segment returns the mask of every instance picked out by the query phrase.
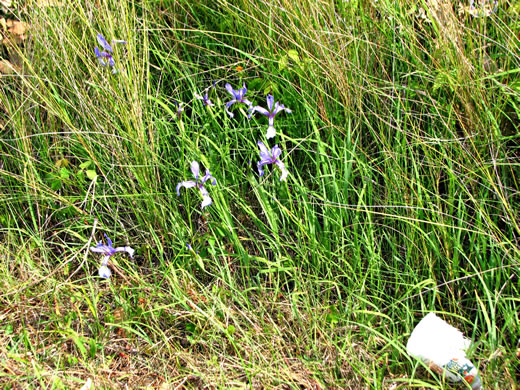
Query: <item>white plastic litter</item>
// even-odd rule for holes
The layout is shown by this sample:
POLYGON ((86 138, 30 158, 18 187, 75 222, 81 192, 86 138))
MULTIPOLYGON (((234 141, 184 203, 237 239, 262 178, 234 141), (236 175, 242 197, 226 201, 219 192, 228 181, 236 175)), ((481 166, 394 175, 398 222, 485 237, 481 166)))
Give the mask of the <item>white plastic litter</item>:
POLYGON ((471 343, 459 330, 453 327, 437 316, 433 313, 429 313, 417 324, 410 337, 406 346, 408 354, 425 362, 429 366, 432 371, 444 376, 452 382, 461 382, 464 380, 469 384, 473 390, 482 389, 480 379, 477 370, 470 360, 466 358, 466 351, 469 347, 471 343))
POLYGON ((92 382, 91 378, 88 378, 86 382, 80 389, 81 390, 91 390, 92 388, 92 382))

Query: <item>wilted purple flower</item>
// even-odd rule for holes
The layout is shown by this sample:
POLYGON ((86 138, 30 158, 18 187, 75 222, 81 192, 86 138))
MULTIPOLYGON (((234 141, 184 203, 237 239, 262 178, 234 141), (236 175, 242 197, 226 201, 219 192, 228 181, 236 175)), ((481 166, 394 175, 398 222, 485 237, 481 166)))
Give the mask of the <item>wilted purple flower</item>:
POLYGON ((198 255, 199 253, 200 252, 196 251, 195 250, 190 243, 186 243, 187 250, 194 253, 198 255))
POLYGON ((200 94, 195 94, 195 98, 203 101, 204 106, 208 106, 209 107, 214 106, 214 105, 211 100, 210 100, 208 96, 208 92, 206 92, 204 96, 198 95, 200 94))
MULTIPOLYGON (((103 51, 102 51, 97 47, 94 48, 95 54, 102 66, 108 65, 112 67, 112 73, 117 73, 117 70, 115 68, 115 62, 112 56, 113 50, 111 46, 105 39, 102 34, 98 33, 97 36, 97 40, 100 46, 102 47, 103 51)), ((126 44, 127 42, 123 40, 113 40, 112 43, 117 43, 126 44)))
POLYGON ((210 170, 206 168, 206 174, 201 178, 199 178, 200 174, 200 170, 199 163, 194 160, 191 164, 191 170, 196 181, 184 181, 177 184, 176 190, 179 197, 180 195, 180 187, 188 188, 197 187, 200 191, 203 198, 203 202, 201 204, 201 209, 212 204, 212 200, 208 192, 204 187, 204 183, 210 179, 212 185, 216 185, 216 179, 210 174, 210 170))
POLYGON ((495 13, 498 7, 498 0, 490 1, 492 0, 480 0, 476 6, 475 1, 471 0, 469 8, 468 13, 474 17, 485 17, 489 16, 494 13, 495 13))
POLYGON ((225 87, 228 92, 233 96, 233 99, 226 104, 226 111, 232 119, 234 117, 233 113, 229 111, 229 109, 233 104, 238 103, 243 103, 247 105, 251 108, 252 104, 249 100, 245 99, 245 94, 247 93, 247 89, 245 83, 243 84, 243 88, 236 90, 233 89, 229 83, 226 83, 225 87))
POLYGON ((265 144, 259 140, 257 144, 260 150, 260 156, 261 160, 257 163, 257 167, 261 177, 265 174, 262 168, 265 165, 272 164, 276 164, 280 169, 282 173, 280 179, 280 181, 286 180, 288 173, 283 162, 278 159, 281 154, 281 149, 276 145, 269 151, 265 144))
POLYGON ((130 247, 126 246, 122 247, 113 248, 111 239, 105 234, 105 237, 107 241, 107 245, 103 244, 100 240, 96 247, 91 247, 90 250, 95 253, 100 253, 104 255, 101 266, 98 271, 100 277, 106 278, 110 278, 111 272, 107 265, 110 257, 119 252, 127 252, 132 259, 135 251, 130 247))
POLYGON ((177 109, 176 113, 177 115, 177 117, 180 121, 182 113, 184 110, 183 106, 183 102, 178 102, 174 100, 174 105, 175 105, 177 109))
POLYGON ((285 110, 288 114, 292 112, 289 108, 285 107, 283 104, 279 104, 279 102, 274 103, 274 98, 272 95, 268 94, 267 97, 267 104, 268 110, 260 106, 255 106, 249 109, 249 119, 257 111, 264 115, 268 117, 268 124, 269 126, 266 135, 266 139, 272 138, 276 135, 276 131, 274 127, 274 119, 277 114, 285 110), (275 107, 273 109, 273 102, 275 107))

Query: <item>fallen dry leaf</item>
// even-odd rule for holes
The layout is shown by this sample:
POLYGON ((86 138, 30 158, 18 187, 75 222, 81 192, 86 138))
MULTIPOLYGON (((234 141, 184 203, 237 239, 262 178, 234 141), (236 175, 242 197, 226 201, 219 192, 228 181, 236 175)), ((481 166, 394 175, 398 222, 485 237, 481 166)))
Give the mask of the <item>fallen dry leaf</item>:
POLYGON ((8 19, 6 22, 6 27, 7 25, 8 32, 18 37, 22 40, 26 38, 25 34, 29 27, 27 23, 19 21, 8 19))
POLYGON ((4 60, 0 60, 0 73, 3 74, 11 74, 15 72, 15 69, 13 65, 7 60, 3 59, 4 60))

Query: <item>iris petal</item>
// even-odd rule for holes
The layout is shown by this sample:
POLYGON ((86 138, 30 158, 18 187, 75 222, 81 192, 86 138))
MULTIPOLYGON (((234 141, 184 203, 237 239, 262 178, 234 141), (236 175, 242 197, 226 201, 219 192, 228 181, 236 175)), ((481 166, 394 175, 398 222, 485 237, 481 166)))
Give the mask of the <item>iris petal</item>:
POLYGON ((98 244, 98 246, 89 248, 91 249, 89 250, 94 253, 99 253, 106 254, 110 253, 110 248, 104 245, 100 244, 98 244))
POLYGON ((204 183, 208 180, 213 179, 212 181, 212 185, 216 185, 216 180, 211 174, 209 169, 206 169, 206 174, 204 176, 201 180, 202 183, 204 183))
POLYGON ((282 175, 281 173, 280 180, 281 181, 287 180, 286 179, 287 177, 289 172, 287 170, 283 162, 279 160, 278 160, 274 163, 280 168, 282 175))
POLYGON ((184 187, 185 188, 192 188, 196 186, 196 182, 194 181, 185 181, 178 183, 176 188, 177 196, 180 196, 180 188, 184 187))
POLYGON ((226 83, 225 87, 228 92, 234 97, 236 96, 235 90, 232 87, 229 83, 226 83))
POLYGON ((257 168, 259 172, 259 175, 262 177, 264 174, 265 173, 263 169, 261 168, 265 165, 269 163, 264 161, 259 161, 257 164, 257 168))
POLYGON ((111 271, 107 266, 103 265, 99 268, 98 272, 99 276, 106 279, 109 279, 111 275, 111 271))
POLYGON ((268 94, 267 97, 267 106, 269 111, 273 111, 272 110, 274 99, 274 97, 270 94, 268 94))
POLYGON ((270 155, 269 151, 265 144, 261 141, 258 141, 257 144, 260 150, 260 155, 263 160, 265 157, 269 157, 270 155))
POLYGON ((274 126, 270 125, 268 128, 266 135, 266 137, 267 139, 274 138, 276 134, 276 130, 275 130, 274 126))
POLYGON ((250 112, 249 117, 250 117, 256 112, 258 112, 263 115, 268 116, 270 115, 270 112, 264 108, 260 106, 255 106, 248 110, 250 112))
POLYGON ((197 179, 198 179, 200 172, 200 167, 198 162, 196 161, 192 161, 191 165, 191 169, 192 173, 196 180, 197 179))
POLYGON ((271 153, 273 160, 277 160, 279 156, 280 156, 282 151, 281 150, 278 146, 279 145, 276 145, 272 148, 271 153))
POLYGON ((206 196, 204 197, 203 198, 203 202, 201 204, 201 208, 204 208, 211 205, 212 204, 212 200, 211 197, 207 196, 206 196))
POLYGON ((100 45, 106 50, 112 53, 113 52, 112 47, 111 47, 103 36, 102 34, 98 33, 97 36, 97 40, 100 45))
POLYGON ((119 247, 115 248, 115 252, 127 252, 131 259, 136 251, 132 248, 127 246, 123 247, 119 247))

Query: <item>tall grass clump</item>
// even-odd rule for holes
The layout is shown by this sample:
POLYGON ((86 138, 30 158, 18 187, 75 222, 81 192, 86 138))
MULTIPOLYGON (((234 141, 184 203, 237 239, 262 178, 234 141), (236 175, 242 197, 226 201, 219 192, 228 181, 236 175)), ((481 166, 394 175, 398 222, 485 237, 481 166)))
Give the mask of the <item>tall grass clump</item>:
POLYGON ((18 61, 13 73, 1 75, 0 96, 0 286, 0 381, 6 386, 76 388, 90 378, 97 387, 216 388, 449 388, 441 378, 407 355, 405 345, 411 330, 426 313, 434 310, 475 342, 468 354, 478 367, 485 387, 501 389, 518 386, 519 316, 519 130, 520 8, 508 0, 476 12, 467 2, 444 0, 407 1, 163 0, 78 2, 15 2, 5 17, 23 20, 30 26, 26 40, 3 39, 0 55, 18 61), (247 97, 256 105, 264 105, 267 92, 293 111, 276 117, 276 139, 266 140, 267 119, 258 115, 248 119, 246 105, 234 105, 231 119, 223 108, 231 98, 223 85, 228 82, 235 88, 248 87, 247 97), (135 248, 135 257, 112 256, 112 278, 107 281, 96 276, 100 260, 87 250, 103 238, 105 232, 118 245, 135 248), (197 189, 175 190, 179 181, 192 180, 191 161, 211 170, 217 186, 206 186, 214 203, 203 210, 197 189), (274 165, 260 178, 256 168, 259 140, 280 146, 289 175, 285 183, 274 165), (101 66, 94 54, 97 34, 128 43, 113 45, 115 68, 101 66), (208 106, 194 96, 207 92, 214 105, 208 106))

